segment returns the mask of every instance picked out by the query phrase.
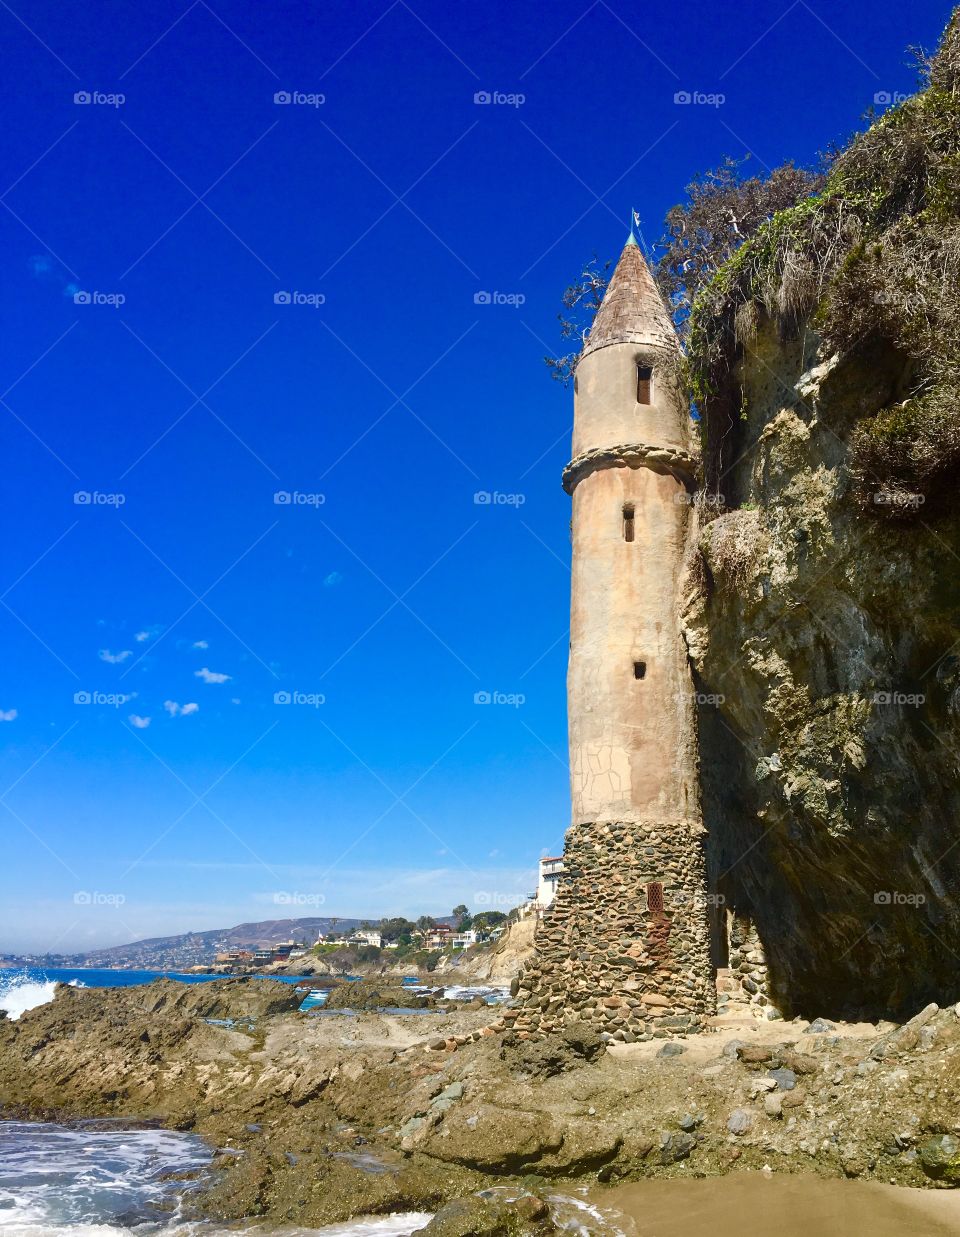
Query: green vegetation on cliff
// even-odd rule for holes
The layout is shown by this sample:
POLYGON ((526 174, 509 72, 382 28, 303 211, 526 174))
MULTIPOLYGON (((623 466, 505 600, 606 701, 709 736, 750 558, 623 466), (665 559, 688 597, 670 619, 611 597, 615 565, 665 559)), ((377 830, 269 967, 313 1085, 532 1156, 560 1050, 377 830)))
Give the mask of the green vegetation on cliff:
POLYGON ((890 501, 872 504, 879 514, 909 516, 951 476, 960 462, 960 113, 960 15, 954 14, 937 55, 925 63, 926 88, 881 116, 836 157, 820 191, 764 221, 698 293, 693 307, 688 351, 695 398, 703 417, 708 484, 714 486, 738 452, 736 368, 766 322, 774 325, 784 339, 802 327, 819 335, 825 354, 854 359, 882 346, 902 361, 888 404, 860 420, 851 433, 849 468, 856 496, 869 503, 878 490, 890 495, 890 501))

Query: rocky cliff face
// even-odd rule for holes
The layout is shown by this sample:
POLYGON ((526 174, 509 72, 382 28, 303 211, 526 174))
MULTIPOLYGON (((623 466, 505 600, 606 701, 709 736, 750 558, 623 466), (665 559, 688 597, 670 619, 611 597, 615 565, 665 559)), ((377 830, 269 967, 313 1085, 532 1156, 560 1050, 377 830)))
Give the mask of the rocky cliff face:
POLYGON ((698 552, 691 564, 683 624, 699 687, 702 772, 713 882, 728 906, 752 915, 767 954, 773 998, 785 1013, 898 1015, 932 999, 960 998, 960 506, 956 491, 958 253, 960 249, 960 58, 956 17, 923 93, 885 117, 838 160, 824 195, 776 218, 721 275, 699 306, 690 348, 704 413, 706 478, 698 552))
POLYGON ((715 880, 728 905, 751 912, 768 955, 774 998, 785 1011, 898 1013, 934 997, 960 998, 960 645, 960 513, 948 505, 936 514, 924 512, 908 523, 890 523, 851 502, 843 421, 849 425, 897 379, 889 357, 836 365, 823 358, 815 335, 805 345, 770 339, 738 368, 750 412, 741 436, 742 458, 722 481, 742 505, 707 524, 699 538, 705 572, 686 614, 687 635, 701 690, 702 770, 715 880))

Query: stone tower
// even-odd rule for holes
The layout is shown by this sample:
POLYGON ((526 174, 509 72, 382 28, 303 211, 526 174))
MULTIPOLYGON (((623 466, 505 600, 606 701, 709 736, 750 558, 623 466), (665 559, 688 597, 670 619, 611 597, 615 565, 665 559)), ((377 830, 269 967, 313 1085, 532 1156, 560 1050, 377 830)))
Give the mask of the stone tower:
POLYGON ((537 956, 520 981, 516 1027, 531 1032, 548 1030, 574 1018, 588 1018, 621 1041, 696 1028, 715 1007, 698 772, 693 686, 679 623, 678 594, 684 555, 692 532, 695 462, 688 449, 689 415, 678 377, 680 345, 644 258, 631 232, 577 365, 572 459, 562 481, 573 502, 573 545, 568 700, 572 812, 557 895, 537 931, 537 956))

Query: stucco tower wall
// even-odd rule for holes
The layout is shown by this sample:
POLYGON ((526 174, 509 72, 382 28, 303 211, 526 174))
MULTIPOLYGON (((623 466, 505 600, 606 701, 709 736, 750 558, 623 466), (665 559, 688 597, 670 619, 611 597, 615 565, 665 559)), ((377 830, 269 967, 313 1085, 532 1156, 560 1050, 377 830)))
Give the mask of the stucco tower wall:
MULTIPOLYGON (((573 492, 573 539, 568 708, 573 823, 699 817, 690 673, 676 617, 678 588, 692 511, 683 481, 647 468, 612 464, 582 477, 573 492), (632 513, 632 540, 627 540, 627 513, 632 513)), ((617 344, 585 356, 577 376, 574 455, 640 437, 653 445, 685 446, 677 392, 666 377, 671 367, 662 350, 617 344), (637 364, 653 364, 655 403, 639 406, 636 401, 637 364)))
POLYGON ((645 342, 614 343, 585 352, 577 366, 575 379, 573 436, 571 450, 574 458, 592 449, 637 441, 669 447, 687 448, 688 430, 682 395, 678 388, 676 367, 679 350, 675 340, 673 344, 645 342), (653 403, 647 405, 637 404, 637 365, 648 365, 654 369, 653 403))

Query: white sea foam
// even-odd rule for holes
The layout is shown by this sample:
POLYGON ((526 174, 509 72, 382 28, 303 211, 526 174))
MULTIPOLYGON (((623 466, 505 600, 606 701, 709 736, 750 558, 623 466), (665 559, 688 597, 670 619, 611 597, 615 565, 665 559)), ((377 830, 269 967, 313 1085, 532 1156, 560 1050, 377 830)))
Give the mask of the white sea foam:
POLYGON ((0 971, 0 1009, 5 1010, 8 1018, 13 1021, 19 1019, 22 1014, 28 1010, 44 1004, 52 1000, 54 996, 56 985, 55 981, 38 980, 22 974, 16 974, 7 978, 0 971))
POLYGON ((175 1214, 168 1222, 163 1210, 176 1202, 178 1188, 165 1174, 203 1169, 210 1161, 210 1151, 197 1137, 163 1130, 108 1130, 92 1124, 75 1129, 44 1123, 0 1122, 0 1232, 5 1237, 44 1237, 52 1233, 89 1237, 130 1231, 135 1226, 159 1221, 160 1230, 174 1235, 192 1231, 178 1223, 175 1214))
POLYGON ((277 1237, 346 1237, 407 1237, 426 1226, 432 1218, 431 1213, 411 1212, 377 1216, 359 1216, 345 1222, 318 1229, 296 1228, 286 1228, 268 1230, 277 1237))

